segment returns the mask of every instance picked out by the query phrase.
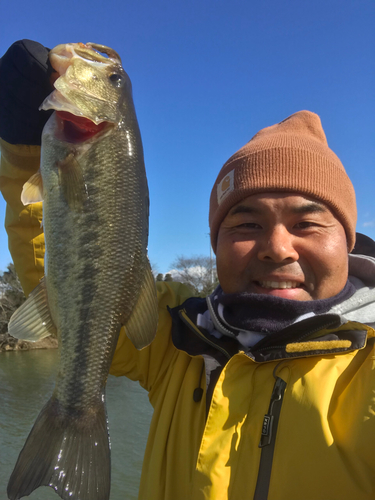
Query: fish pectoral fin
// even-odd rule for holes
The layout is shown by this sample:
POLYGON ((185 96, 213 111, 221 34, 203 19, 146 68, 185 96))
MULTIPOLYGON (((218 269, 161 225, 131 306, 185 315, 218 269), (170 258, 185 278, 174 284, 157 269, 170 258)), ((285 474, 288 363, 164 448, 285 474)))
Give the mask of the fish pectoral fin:
POLYGON ((158 321, 158 307, 155 282, 151 270, 150 264, 147 259, 146 269, 138 300, 129 319, 125 325, 125 330, 127 335, 137 349, 140 349, 150 344, 154 338, 156 333, 158 321))
POLYGON ((57 336, 57 332, 50 313, 44 277, 31 293, 25 302, 15 311, 10 320, 8 326, 8 333, 15 338, 33 342, 41 340, 49 335, 57 336))
POLYGON ((87 197, 87 191, 82 172, 82 170, 73 152, 70 152, 65 159, 57 162, 59 177, 59 182, 65 199, 71 209, 77 211, 82 210, 83 204, 87 197))
POLYGON ((40 170, 34 174, 30 178, 23 186, 21 197, 22 205, 26 205, 43 201, 43 183, 41 174, 40 170))

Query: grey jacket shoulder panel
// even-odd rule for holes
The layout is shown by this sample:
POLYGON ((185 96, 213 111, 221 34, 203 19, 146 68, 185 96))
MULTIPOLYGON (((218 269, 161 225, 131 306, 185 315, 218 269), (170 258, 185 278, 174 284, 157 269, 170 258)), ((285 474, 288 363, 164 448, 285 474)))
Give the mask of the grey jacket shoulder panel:
POLYGON ((345 321, 357 321, 368 325, 372 327, 375 326, 375 258, 363 255, 355 255, 349 254, 349 279, 356 289, 355 294, 348 299, 332 308, 329 313, 339 314, 345 321))

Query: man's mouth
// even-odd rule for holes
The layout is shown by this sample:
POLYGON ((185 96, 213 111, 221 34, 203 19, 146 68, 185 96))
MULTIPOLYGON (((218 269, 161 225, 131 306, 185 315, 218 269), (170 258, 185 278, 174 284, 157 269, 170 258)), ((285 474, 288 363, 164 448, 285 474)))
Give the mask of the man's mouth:
POLYGON ((272 289, 286 289, 297 288, 301 287, 301 283, 294 281, 256 281, 255 283, 259 286, 263 288, 272 289))

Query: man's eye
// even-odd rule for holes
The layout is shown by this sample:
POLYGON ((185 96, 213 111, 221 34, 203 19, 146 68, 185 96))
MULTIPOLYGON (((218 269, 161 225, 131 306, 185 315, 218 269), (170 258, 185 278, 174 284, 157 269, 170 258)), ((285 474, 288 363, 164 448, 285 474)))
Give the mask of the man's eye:
POLYGON ((296 224, 295 227, 298 229, 304 229, 316 226, 316 223, 308 221, 303 221, 301 222, 296 224))
POLYGON ((252 223, 248 222, 249 223, 243 223, 238 225, 237 227, 241 228, 254 229, 260 229, 261 227, 260 225, 256 223, 252 223))

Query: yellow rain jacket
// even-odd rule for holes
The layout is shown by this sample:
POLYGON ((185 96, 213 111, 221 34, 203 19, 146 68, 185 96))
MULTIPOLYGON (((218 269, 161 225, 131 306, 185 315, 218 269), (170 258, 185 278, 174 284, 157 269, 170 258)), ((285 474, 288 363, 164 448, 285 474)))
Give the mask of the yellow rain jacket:
MULTIPOLYGON (((375 498, 375 389, 374 329, 356 321, 343 322, 337 314, 328 314, 308 319, 289 327, 272 339, 268 338, 258 349, 245 353, 234 338, 216 339, 196 327, 196 315, 207 310, 204 299, 189 298, 188 289, 179 283, 158 283, 159 313, 159 328, 154 342, 140 352, 135 349, 122 328, 110 373, 117 376, 124 375, 139 382, 148 392, 154 411, 144 460, 139 497, 146 500, 209 500, 369 500, 375 498)), ((22 185, 37 167, 39 152, 37 147, 13 146, 2 142, 0 187, 7 202, 6 225, 13 259, 26 293, 31 291, 43 274, 44 243, 41 227, 41 204, 22 207, 19 198, 22 185)))

